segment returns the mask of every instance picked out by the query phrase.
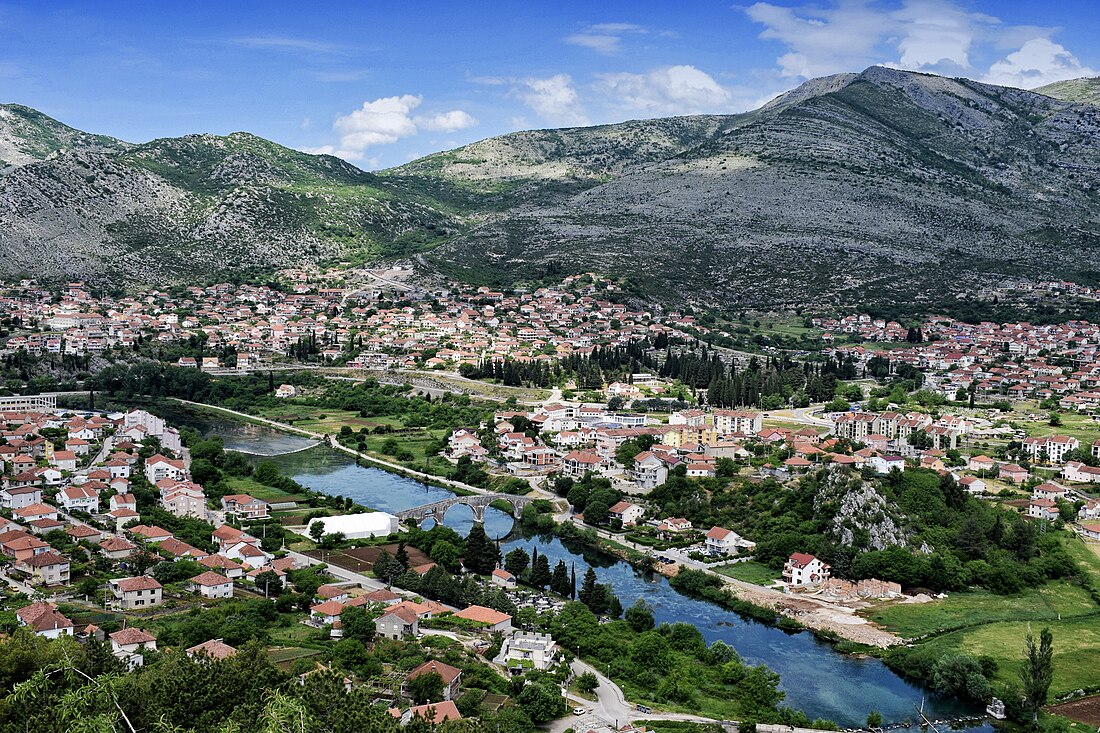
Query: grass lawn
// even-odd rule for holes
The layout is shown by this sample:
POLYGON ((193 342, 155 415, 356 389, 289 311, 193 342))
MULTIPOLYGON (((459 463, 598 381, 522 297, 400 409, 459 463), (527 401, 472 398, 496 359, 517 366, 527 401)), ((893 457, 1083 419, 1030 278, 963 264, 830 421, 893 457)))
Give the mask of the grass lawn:
POLYGON ((278 644, 286 644, 291 645, 309 640, 318 634, 318 629, 301 623, 294 623, 286 627, 280 626, 272 628, 270 631, 272 642, 278 644))
POLYGON ((226 476, 226 480, 234 493, 245 493, 262 500, 271 501, 302 500, 300 496, 290 494, 280 489, 264 485, 249 477, 238 477, 226 476))
MULTIPOLYGON (((950 594, 948 598, 924 604, 883 604, 860 613, 903 636, 909 638, 937 630, 969 625, 965 628, 928 639, 920 644, 942 653, 961 652, 977 656, 987 656, 997 661, 996 681, 1016 684, 1023 658, 1026 633, 1029 627, 1036 636, 1043 627, 1050 627, 1054 640, 1054 680, 1050 690, 1052 697, 1078 689, 1100 686, 1100 623, 1100 610, 1086 589, 1067 582, 1054 582, 1015 596, 1000 596, 980 591, 950 594)), ((1084 572, 1094 587, 1100 587, 1100 559, 1091 546, 1065 533, 1060 537, 1066 550, 1084 572)))
POLYGON ((1029 436, 1038 437, 1053 435, 1067 435, 1078 438, 1085 445, 1089 445, 1100 436, 1100 424, 1093 420, 1086 414, 1058 410, 1061 425, 1055 426, 1049 425, 1049 412, 1035 406, 1033 410, 1028 410, 1022 413, 1013 413, 1010 418, 1010 422, 1014 423, 1025 430, 1029 436), (1027 414, 1034 414, 1041 417, 1037 420, 1027 420, 1027 414))
MULTIPOLYGON (((1053 634, 1054 656, 1054 676, 1050 691, 1052 697, 1078 689, 1100 686, 1100 665, 1095 663, 1100 656, 1100 617, 1093 617, 1030 624, 1035 637, 1044 626, 1049 626, 1053 634)), ((960 651, 977 656, 989 656, 997 661, 998 667, 995 679, 1007 683, 1017 683, 1024 655, 1024 646, 1029 624, 1025 622, 1007 622, 990 624, 945 635, 932 640, 927 643, 941 652, 960 651)))
POLYGON ((713 569, 717 572, 728 577, 746 582, 764 586, 770 586, 774 580, 781 578, 781 573, 755 560, 721 566, 713 569))
POLYGON ((974 591, 951 593, 944 599, 921 604, 890 602, 861 611, 862 615, 905 638, 911 638, 939 630, 998 621, 1040 621, 1079 616, 1099 610, 1085 589, 1066 582, 1052 582, 1038 589, 1012 596, 999 595, 983 591, 974 591))

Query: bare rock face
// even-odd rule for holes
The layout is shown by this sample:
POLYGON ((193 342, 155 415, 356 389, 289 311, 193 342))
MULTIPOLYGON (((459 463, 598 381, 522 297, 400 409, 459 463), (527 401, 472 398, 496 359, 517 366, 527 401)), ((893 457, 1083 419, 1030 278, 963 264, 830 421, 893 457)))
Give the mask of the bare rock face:
POLYGON ((841 472, 830 472, 814 498, 815 514, 828 518, 829 533, 842 545, 862 550, 880 550, 895 546, 906 547, 910 539, 902 526, 904 519, 871 484, 841 472))

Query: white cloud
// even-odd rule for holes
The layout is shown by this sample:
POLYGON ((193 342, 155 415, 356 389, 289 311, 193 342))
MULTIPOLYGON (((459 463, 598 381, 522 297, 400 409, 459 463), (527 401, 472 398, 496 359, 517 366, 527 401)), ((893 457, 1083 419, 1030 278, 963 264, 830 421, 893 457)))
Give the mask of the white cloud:
POLYGON ((998 23, 996 19, 962 10, 940 0, 911 0, 891 16, 905 34, 897 44, 900 55, 899 65, 903 68, 918 69, 942 66, 952 66, 965 69, 970 67, 970 53, 972 45, 978 36, 984 35, 987 28, 998 23))
POLYGON ((528 78, 521 81, 518 92, 523 101, 546 122, 556 125, 577 126, 589 124, 589 119, 580 102, 570 76, 566 74, 558 74, 547 78, 528 78))
POLYGON ((1071 78, 1100 75, 1100 71, 1083 66, 1075 56, 1062 46, 1043 37, 1038 37, 1027 41, 1021 48, 993 64, 983 81, 999 85, 1028 89, 1071 78))
POLYGON ((868 0, 834 0, 830 5, 810 4, 786 7, 760 1, 744 9, 749 18, 765 27, 759 37, 780 42, 786 51, 776 59, 779 73, 787 78, 805 78, 860 70, 874 64, 935 73, 981 77, 976 60, 995 58, 1010 49, 1020 49, 995 63, 985 78, 1019 86, 1042 84, 1051 79, 1082 75, 1088 72, 1070 52, 1048 39, 1055 29, 1027 26, 1009 26, 996 17, 968 10, 960 0, 893 0, 890 4, 868 0))
POLYGON ((621 50, 623 35, 646 33, 646 29, 642 26, 630 23, 602 23, 588 26, 579 32, 570 35, 563 39, 565 43, 590 49, 604 55, 615 55, 621 50))
POLYGON ((401 139, 416 135, 420 129, 436 131, 451 132, 472 127, 479 121, 462 109, 415 117, 411 114, 423 101, 422 96, 405 94, 365 101, 359 109, 337 118, 333 124, 333 130, 339 134, 339 144, 302 148, 309 153, 334 155, 350 160, 361 160, 367 148, 394 143, 401 139))
POLYGON ((679 115, 729 111, 730 93, 706 73, 691 65, 678 65, 653 70, 645 74, 617 73, 599 75, 598 89, 617 105, 623 109, 648 115, 679 115))
POLYGON ((334 129, 341 134, 341 148, 361 151, 370 146, 393 143, 404 137, 416 134, 417 128, 409 113, 421 104, 422 96, 407 95, 386 97, 364 102, 361 108, 337 119, 334 124, 334 129))
POLYGON ((760 34, 761 38, 778 41, 788 48, 787 52, 776 59, 783 76, 805 78, 862 69, 874 58, 877 44, 891 26, 888 15, 871 9, 864 0, 848 0, 833 8, 827 9, 812 5, 797 8, 783 7, 760 1, 744 9, 749 18, 766 27, 760 34))
POLYGON ((453 110, 446 112, 424 117, 416 117, 415 121, 418 127, 427 130, 446 132, 452 132, 473 127, 478 124, 478 120, 463 110, 453 110))

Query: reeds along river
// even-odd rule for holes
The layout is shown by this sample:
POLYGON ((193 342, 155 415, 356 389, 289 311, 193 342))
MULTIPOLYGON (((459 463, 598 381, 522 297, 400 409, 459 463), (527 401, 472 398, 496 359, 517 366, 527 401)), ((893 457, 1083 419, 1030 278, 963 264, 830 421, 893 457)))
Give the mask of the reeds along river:
MULTIPOLYGON (((625 608, 641 597, 653 607, 657 622, 688 622, 698 627, 708 643, 721 640, 733 646, 749 664, 765 663, 780 675, 785 704, 802 711, 811 718, 831 719, 843 727, 862 727, 870 710, 879 710, 887 724, 919 720, 917 709, 924 699, 924 715, 933 720, 981 714, 974 706, 935 694, 899 677, 879 660, 843 655, 808 632, 790 633, 748 620, 705 601, 688 598, 674 591, 662 577, 643 573, 607 554, 548 535, 532 535, 513 528, 511 516, 491 508, 486 512, 486 529, 490 536, 501 537, 502 552, 522 546, 530 553, 535 547, 554 564, 560 559, 575 565, 578 578, 591 566, 602 583, 610 583, 625 608)), ((322 445, 301 451, 310 441, 265 428, 192 413, 173 416, 209 435, 223 436, 227 449, 242 449, 269 456, 286 474, 307 487, 329 494, 347 496, 367 507, 394 512, 449 497, 449 492, 374 468, 357 466, 351 458, 322 445)), ((473 523, 472 510, 458 505, 447 512, 444 523, 464 535, 473 523)), ((970 730, 987 733, 992 727, 985 725, 970 730)))

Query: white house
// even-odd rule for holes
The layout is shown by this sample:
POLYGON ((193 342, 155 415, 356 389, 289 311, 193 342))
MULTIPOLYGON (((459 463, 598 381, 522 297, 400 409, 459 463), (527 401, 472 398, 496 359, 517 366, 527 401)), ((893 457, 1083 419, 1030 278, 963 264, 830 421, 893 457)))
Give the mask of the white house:
POLYGON ((1052 521, 1059 517, 1059 510, 1057 504, 1053 499, 1045 498, 1039 498, 1030 500, 1026 514, 1030 517, 1052 521))
POLYGON ((1100 468, 1089 466, 1077 461, 1067 461, 1062 469, 1061 475, 1064 480, 1077 483, 1089 483, 1100 482, 1100 468))
POLYGON ((143 651, 156 651, 156 638, 144 630, 134 627, 129 627, 113 633, 109 637, 111 642, 112 654, 126 663, 130 670, 143 665, 143 651))
POLYGON ((99 509, 99 496, 95 489, 87 486, 71 486, 59 492, 57 499, 69 511, 78 510, 90 513, 97 513, 99 509))
POLYGON ((958 479, 958 483, 970 493, 973 494, 983 494, 986 490, 987 486, 983 480, 975 476, 964 476, 958 479))
POLYGON ((783 575, 784 582, 792 586, 804 586, 815 585, 828 579, 830 574, 830 567, 814 556, 802 553, 793 553, 784 566, 783 575))
POLYGON ((624 526, 632 526, 637 524, 641 519, 645 513, 645 509, 638 505, 625 501, 621 501, 609 508, 609 516, 614 519, 619 519, 624 526))
POLYGON ((882 475, 889 474, 892 469, 904 470, 905 466, 904 458, 900 456, 885 456, 875 455, 870 458, 869 463, 875 472, 882 475))
POLYGON ((138 608, 146 608, 158 605, 162 602, 163 589, 160 583, 151 577, 139 576, 127 578, 113 579, 108 580, 109 588, 113 593, 117 607, 122 610, 130 610, 138 608))
POLYGON ((517 631, 505 637, 500 652, 493 662, 497 664, 521 673, 533 668, 544 671, 556 666, 560 656, 560 650, 554 639, 548 634, 521 631, 517 631))
POLYGON ((741 548, 748 549, 755 549, 755 543, 745 539, 735 532, 725 528, 714 526, 705 535, 705 547, 709 554, 737 554, 741 548))
POLYGON ((74 623, 59 612, 52 603, 44 602, 37 602, 19 609, 15 612, 20 625, 29 627, 37 635, 52 639, 57 638, 62 635, 73 635, 74 623))
POLYGON ((206 571, 192 578, 190 582, 193 591, 198 592, 202 597, 210 599, 233 598, 233 580, 212 571, 206 571))

